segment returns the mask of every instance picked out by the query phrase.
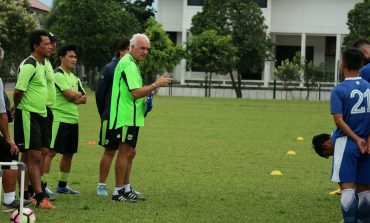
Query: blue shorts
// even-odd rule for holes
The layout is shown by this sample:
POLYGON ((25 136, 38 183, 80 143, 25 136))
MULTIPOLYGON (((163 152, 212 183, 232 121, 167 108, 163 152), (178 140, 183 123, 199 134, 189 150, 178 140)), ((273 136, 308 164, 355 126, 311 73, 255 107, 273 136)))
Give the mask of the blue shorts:
POLYGON ((332 171, 332 176, 331 180, 334 182, 349 183, 366 184, 370 184, 370 155, 361 153, 355 141, 345 135, 344 137, 340 137, 335 140, 335 144, 333 164, 332 171))

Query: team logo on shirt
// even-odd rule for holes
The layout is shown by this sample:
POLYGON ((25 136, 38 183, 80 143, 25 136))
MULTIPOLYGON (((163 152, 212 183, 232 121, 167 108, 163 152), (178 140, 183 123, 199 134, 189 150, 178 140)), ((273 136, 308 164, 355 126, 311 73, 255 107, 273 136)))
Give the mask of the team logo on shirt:
POLYGON ((133 139, 133 135, 132 134, 128 134, 127 137, 128 140, 132 140, 133 139))
POLYGON ((355 84, 360 85, 360 82, 358 81, 355 82, 357 83, 355 84))
POLYGON ((121 138, 121 135, 119 134, 117 134, 116 138, 117 136, 117 139, 121 138))
POLYGON ((109 139, 105 139, 105 145, 108 145, 109 143, 109 139))

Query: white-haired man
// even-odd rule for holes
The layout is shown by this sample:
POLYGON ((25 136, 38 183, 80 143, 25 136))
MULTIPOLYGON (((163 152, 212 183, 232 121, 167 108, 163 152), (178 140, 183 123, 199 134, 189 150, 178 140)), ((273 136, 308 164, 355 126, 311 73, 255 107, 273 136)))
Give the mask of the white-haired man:
POLYGON ((150 42, 148 37, 143 34, 134 34, 130 41, 130 52, 121 58, 115 70, 113 80, 110 115, 109 129, 114 129, 119 143, 116 165, 116 170, 121 170, 123 174, 117 174, 116 181, 116 186, 112 196, 112 200, 119 201, 127 201, 132 202, 145 200, 140 196, 131 188, 130 181, 130 176, 132 163, 136 153, 136 144, 140 127, 144 126, 144 116, 146 104, 144 98, 150 93, 160 87, 168 86, 172 79, 166 76, 162 76, 157 81, 152 84, 147 86, 143 86, 142 79, 138 63, 144 61, 148 55, 150 48, 150 42))

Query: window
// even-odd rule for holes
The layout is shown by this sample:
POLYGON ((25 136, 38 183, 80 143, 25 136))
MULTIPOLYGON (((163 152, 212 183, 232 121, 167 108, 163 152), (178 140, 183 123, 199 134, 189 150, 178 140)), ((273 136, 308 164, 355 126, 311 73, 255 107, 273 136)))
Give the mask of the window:
POLYGON ((267 0, 252 0, 262 8, 267 8, 267 0))
POLYGON ((203 6, 203 0, 188 0, 188 5, 191 6, 203 6))

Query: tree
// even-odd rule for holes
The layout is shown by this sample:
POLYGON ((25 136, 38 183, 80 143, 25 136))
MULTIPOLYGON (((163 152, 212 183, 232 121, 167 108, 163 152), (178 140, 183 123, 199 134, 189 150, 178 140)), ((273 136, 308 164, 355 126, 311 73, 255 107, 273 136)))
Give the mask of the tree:
MULTIPOLYGON (((189 68, 201 68, 205 70, 207 77, 209 73, 209 78, 208 95, 210 98, 210 93, 212 78, 212 74, 216 73, 223 74, 231 73, 231 77, 233 78, 232 74, 232 70, 237 62, 236 53, 237 49, 233 45, 232 41, 231 36, 223 36, 217 35, 217 32, 213 30, 206 30, 201 35, 195 36, 187 42, 188 64, 189 68)), ((237 97, 241 97, 241 92, 236 92, 237 97)))
POLYGON ((274 69, 274 75, 283 82, 283 86, 285 90, 288 88, 287 84, 294 81, 300 81, 302 70, 303 72, 303 67, 301 61, 300 52, 297 52, 291 61, 287 59, 281 62, 281 65, 274 69))
POLYGON ((148 21, 146 31, 146 33, 149 38, 151 42, 151 49, 147 59, 142 63, 140 65, 140 70, 143 75, 144 83, 150 83, 155 80, 157 75, 164 73, 173 69, 180 61, 183 56, 183 51, 181 46, 175 46, 173 42, 169 38, 165 31, 163 30, 162 25, 157 22, 152 16, 148 21))
POLYGON ((345 37, 344 41, 344 45, 349 46, 355 41, 358 39, 365 39, 370 40, 370 26, 368 25, 370 22, 370 0, 364 0, 363 2, 357 3, 353 9, 348 12, 348 19, 347 23, 350 33, 345 37))
POLYGON ((2 0, 0 3, 0 40, 1 46, 5 52, 5 58, 3 66, 0 71, 2 77, 10 75, 11 71, 16 71, 18 67, 21 62, 26 56, 30 54, 29 39, 29 33, 37 26, 33 17, 26 12, 30 4, 25 0, 2 0))
POLYGON ((53 9, 47 18, 46 23, 46 27, 60 38, 62 43, 75 43, 80 46, 79 53, 79 59, 88 69, 89 80, 91 80, 94 74, 93 71, 96 67, 100 67, 112 58, 111 45, 124 36, 130 36, 138 31, 139 24, 135 17, 126 11, 117 1, 111 0, 102 1, 98 0, 82 0, 78 1, 70 0, 54 0, 53 9))
POLYGON ((191 31, 195 35, 200 35, 203 31, 212 29, 217 31, 218 35, 230 35, 237 50, 236 56, 238 57, 238 62, 235 67, 238 77, 238 84, 240 87, 241 79, 260 79, 264 66, 265 59, 270 57, 272 43, 270 39, 266 34, 267 27, 264 23, 264 18, 261 10, 257 4, 251 1, 239 0, 205 0, 204 3, 203 11, 198 13, 193 17, 191 31))
POLYGON ((325 64, 323 63, 319 64, 321 65, 316 65, 311 61, 307 62, 305 64, 304 70, 305 68, 304 75, 304 85, 307 89, 307 93, 306 100, 310 99, 309 98, 310 91, 315 87, 318 82, 326 80, 325 79, 325 64))
POLYGON ((133 15, 134 15, 137 20, 140 21, 140 27, 139 32, 144 32, 145 30, 146 25, 150 18, 155 16, 155 11, 153 7, 154 0, 138 0, 134 1, 130 0, 116 0, 119 2, 123 5, 126 10, 127 11, 133 15))

